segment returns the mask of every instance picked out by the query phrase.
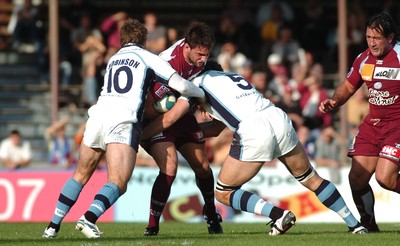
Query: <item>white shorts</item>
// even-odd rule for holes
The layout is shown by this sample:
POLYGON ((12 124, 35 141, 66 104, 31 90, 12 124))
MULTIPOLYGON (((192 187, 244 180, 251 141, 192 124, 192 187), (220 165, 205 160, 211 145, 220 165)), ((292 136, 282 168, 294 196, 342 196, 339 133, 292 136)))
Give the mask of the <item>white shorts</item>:
POLYGON ((299 140, 291 121, 287 114, 277 107, 271 107, 250 117, 240 123, 238 129, 234 135, 229 155, 236 159, 243 161, 258 161, 262 162, 266 161, 270 161, 278 157, 285 155, 295 148, 299 140))
POLYGON ((94 148, 100 148, 106 151, 106 145, 110 143, 119 143, 126 144, 138 151, 138 146, 140 141, 141 131, 142 130, 139 124, 133 120, 131 113, 117 112, 93 106, 88 112, 89 116, 84 133, 83 139, 83 143, 87 146, 94 148))

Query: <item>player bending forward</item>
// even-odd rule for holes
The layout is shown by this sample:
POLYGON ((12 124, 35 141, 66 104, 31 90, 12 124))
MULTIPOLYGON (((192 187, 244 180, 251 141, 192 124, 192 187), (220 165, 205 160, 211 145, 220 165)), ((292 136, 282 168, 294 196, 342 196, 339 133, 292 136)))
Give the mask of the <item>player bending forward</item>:
MULTIPOLYGON (((216 199, 220 202, 237 210, 249 212, 270 217, 272 221, 269 235, 279 235, 284 233, 295 224, 296 218, 290 210, 284 210, 269 203, 256 194, 242 189, 241 186, 253 178, 262 167, 265 161, 270 161, 277 158, 284 164, 292 175, 304 186, 315 193, 320 201, 327 207, 341 216, 353 234, 364 234, 368 232, 356 219, 348 208, 344 200, 333 183, 320 177, 310 163, 287 114, 257 92, 255 88, 241 76, 233 73, 226 73, 219 71, 208 71, 194 79, 193 83, 203 89, 206 95, 207 101, 202 107, 204 118, 212 119, 212 123, 203 129, 206 137, 216 136, 227 126, 234 134, 230 151, 223 164, 218 177, 216 199)), ((173 109, 161 116, 148 127, 144 129, 144 138, 151 136, 170 126, 173 121, 180 117, 184 112, 173 109)), ((187 102, 186 112, 190 106, 187 102)))

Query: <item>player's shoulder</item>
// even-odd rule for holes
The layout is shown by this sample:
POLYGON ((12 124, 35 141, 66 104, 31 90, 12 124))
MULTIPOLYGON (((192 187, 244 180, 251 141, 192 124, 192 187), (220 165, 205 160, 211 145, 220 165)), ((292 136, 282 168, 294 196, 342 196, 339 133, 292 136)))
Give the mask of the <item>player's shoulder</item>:
POLYGON ((355 58, 359 60, 361 59, 364 60, 364 59, 370 57, 368 56, 372 56, 371 52, 369 48, 365 49, 363 52, 359 53, 359 55, 355 58))
POLYGON ((181 51, 185 42, 184 39, 180 39, 164 51, 160 52, 159 56, 163 58, 165 60, 169 61, 173 59, 175 59, 180 56, 183 56, 183 53, 179 51, 181 51))

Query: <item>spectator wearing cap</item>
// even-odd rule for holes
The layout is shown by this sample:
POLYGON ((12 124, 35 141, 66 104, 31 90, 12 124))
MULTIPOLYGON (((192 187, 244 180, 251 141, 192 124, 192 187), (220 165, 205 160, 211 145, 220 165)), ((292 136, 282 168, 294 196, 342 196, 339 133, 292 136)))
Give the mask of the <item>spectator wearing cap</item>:
POLYGON ((273 77, 275 75, 277 70, 282 66, 283 66, 282 62, 282 58, 279 54, 275 53, 273 53, 269 55, 267 59, 267 67, 272 74, 273 77))

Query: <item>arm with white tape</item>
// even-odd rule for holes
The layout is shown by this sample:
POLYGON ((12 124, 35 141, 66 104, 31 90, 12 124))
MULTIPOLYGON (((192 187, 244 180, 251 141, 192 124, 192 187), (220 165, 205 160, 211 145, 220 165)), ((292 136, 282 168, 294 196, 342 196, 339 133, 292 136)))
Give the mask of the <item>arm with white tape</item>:
POLYGON ((195 97, 204 98, 205 96, 204 91, 195 85, 191 82, 181 77, 178 73, 174 73, 168 82, 168 85, 183 95, 189 97, 195 97))

